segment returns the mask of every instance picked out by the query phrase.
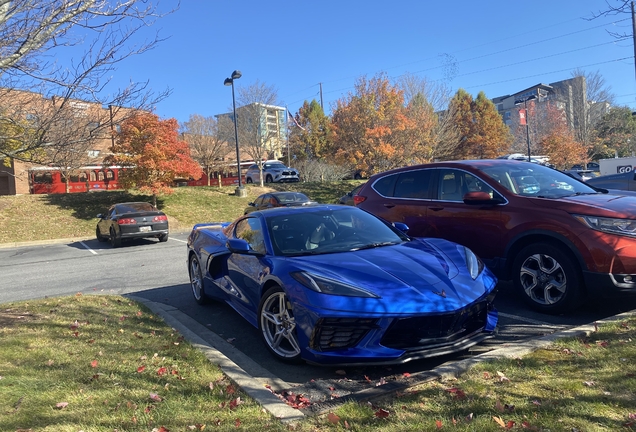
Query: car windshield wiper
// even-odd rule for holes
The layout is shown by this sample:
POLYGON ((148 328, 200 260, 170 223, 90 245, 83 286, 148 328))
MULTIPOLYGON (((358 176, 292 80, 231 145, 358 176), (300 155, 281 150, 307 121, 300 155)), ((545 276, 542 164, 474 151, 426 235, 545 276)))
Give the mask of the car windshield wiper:
POLYGON ((350 249, 350 251, 355 251, 359 250, 370 249, 384 246, 393 245, 401 243, 401 241, 385 241, 387 242, 383 242, 373 243, 358 247, 350 249))

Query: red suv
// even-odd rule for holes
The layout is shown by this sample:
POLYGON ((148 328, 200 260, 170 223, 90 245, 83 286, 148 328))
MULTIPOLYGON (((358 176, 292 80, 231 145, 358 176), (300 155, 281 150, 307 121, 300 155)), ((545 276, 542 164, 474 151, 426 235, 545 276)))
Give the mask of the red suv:
POLYGON ((409 225, 409 234, 418 237, 439 237, 465 245, 474 251, 499 278, 513 281, 515 287, 535 309, 548 313, 560 313, 580 305, 584 299, 598 295, 621 292, 636 293, 636 197, 608 194, 606 190, 595 189, 557 170, 529 162, 498 159, 442 162, 401 168, 372 176, 354 198, 357 206, 390 222, 401 222, 409 225))

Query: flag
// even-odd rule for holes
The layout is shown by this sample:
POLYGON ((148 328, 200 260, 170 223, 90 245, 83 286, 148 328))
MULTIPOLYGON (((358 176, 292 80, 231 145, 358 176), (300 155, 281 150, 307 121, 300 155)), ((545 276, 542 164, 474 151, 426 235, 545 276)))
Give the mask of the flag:
POLYGON ((526 119, 527 114, 527 110, 525 109, 520 109, 519 112, 519 124, 522 125, 526 125, 527 123, 527 117, 526 119))
POLYGON ((288 116, 293 122, 296 126, 304 131, 307 130, 301 126, 297 121, 294 116, 293 116, 289 110, 287 110, 288 116))

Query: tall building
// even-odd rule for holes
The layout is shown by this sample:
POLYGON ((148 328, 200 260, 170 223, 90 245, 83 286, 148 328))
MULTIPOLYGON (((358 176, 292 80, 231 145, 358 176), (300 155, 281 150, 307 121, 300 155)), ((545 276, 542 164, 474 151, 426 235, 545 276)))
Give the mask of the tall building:
MULTIPOLYGON (((259 153, 266 159, 280 159, 287 144, 287 138, 286 107, 256 103, 247 105, 236 108, 236 114, 238 118, 239 146, 241 153, 245 152, 251 155, 259 153)), ((216 114, 217 119, 229 118, 233 123, 235 119, 233 113, 216 114)), ((229 142, 234 142, 233 130, 225 130, 225 139, 229 142)))

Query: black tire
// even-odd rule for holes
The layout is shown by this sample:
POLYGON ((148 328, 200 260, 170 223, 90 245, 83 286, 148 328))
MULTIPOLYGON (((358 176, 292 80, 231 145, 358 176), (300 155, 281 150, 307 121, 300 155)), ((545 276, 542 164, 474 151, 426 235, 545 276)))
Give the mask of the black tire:
POLYGON ((252 184, 253 182, 251 178, 252 177, 246 177, 246 183, 248 184, 252 184))
POLYGON ((190 260, 189 267, 190 283, 194 299, 200 305, 206 304, 209 300, 206 294, 205 294, 203 277, 201 267, 197 257, 193 255, 190 260))
POLYGON ((110 233, 110 242, 112 247, 115 248, 121 246, 121 238, 118 238, 116 235, 115 230, 111 228, 110 233))
POLYGON ((273 181, 273 180, 272 176, 268 174, 265 179, 265 182, 268 183, 272 183, 273 181))
POLYGON ((167 242, 169 237, 169 235, 167 234, 163 234, 158 237, 159 238, 159 242, 167 242))
POLYGON ((101 233, 99 229, 99 227, 97 227, 96 230, 96 237, 98 241, 99 242, 103 242, 107 241, 107 238, 101 235, 101 233))
POLYGON ((301 356, 301 352, 296 333, 296 325, 292 310, 286 295, 280 286, 274 286, 267 291, 261 299, 258 309, 258 325, 262 339, 268 350, 279 360, 283 362, 295 364, 302 362, 301 356))
POLYGON ((514 286, 528 304, 540 313, 557 314, 569 311, 581 305, 584 293, 580 268, 573 258, 560 248, 548 243, 536 243, 525 247, 517 255, 513 263, 512 273, 514 286))

